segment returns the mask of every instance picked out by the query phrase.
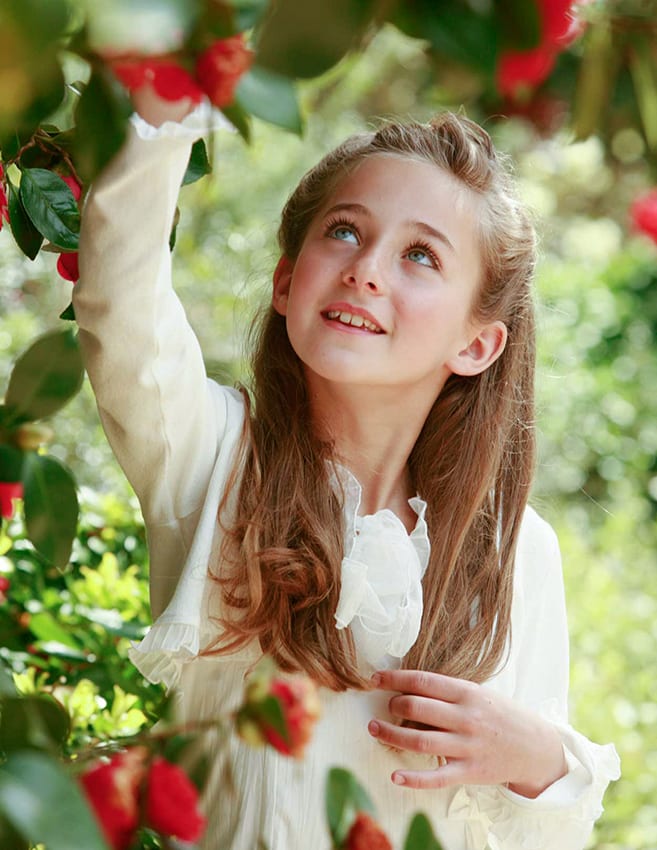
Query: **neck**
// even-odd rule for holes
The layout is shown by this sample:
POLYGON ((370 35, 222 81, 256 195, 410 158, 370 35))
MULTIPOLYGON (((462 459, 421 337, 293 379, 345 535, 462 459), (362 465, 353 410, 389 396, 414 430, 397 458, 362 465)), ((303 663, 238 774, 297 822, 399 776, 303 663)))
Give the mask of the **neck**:
POLYGON ((400 398, 396 388, 350 386, 340 385, 309 379, 311 415, 318 434, 332 442, 337 460, 351 471, 359 481, 362 489, 361 512, 369 514, 388 507, 409 523, 414 515, 408 505, 408 499, 415 494, 408 467, 408 460, 434 400, 400 398))

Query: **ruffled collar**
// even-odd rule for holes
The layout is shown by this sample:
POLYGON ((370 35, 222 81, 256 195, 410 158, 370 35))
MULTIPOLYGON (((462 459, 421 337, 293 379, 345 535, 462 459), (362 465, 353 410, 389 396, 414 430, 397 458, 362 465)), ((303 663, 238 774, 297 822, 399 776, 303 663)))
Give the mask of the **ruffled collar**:
POLYGON ((408 500, 418 518, 413 531, 409 534, 401 520, 392 510, 384 509, 363 517, 359 513, 363 490, 354 475, 340 464, 332 464, 331 482, 336 492, 342 493, 345 531, 344 556, 341 567, 341 591, 335 615, 337 629, 350 627, 360 661, 372 668, 397 666, 414 644, 419 633, 423 607, 421 582, 429 561, 430 546, 425 516, 427 505, 418 495, 408 500))

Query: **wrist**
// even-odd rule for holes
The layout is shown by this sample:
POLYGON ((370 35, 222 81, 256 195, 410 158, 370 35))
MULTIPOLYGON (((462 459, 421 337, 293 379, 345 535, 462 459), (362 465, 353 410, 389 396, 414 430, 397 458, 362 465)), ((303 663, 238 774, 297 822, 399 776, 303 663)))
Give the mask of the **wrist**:
POLYGON ((536 736, 538 741, 542 741, 540 757, 534 760, 531 770, 523 777, 507 783, 507 788, 518 795, 531 799, 536 798, 551 785, 567 774, 568 766, 564 749, 560 736, 555 728, 546 723, 543 735, 536 736))

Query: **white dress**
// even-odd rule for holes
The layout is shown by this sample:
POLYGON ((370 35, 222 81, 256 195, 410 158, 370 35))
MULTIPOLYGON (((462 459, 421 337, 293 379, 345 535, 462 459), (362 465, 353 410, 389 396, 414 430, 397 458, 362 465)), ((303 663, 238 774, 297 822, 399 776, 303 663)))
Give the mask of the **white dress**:
MULTIPOLYGON (((260 655, 256 645, 229 656, 199 657, 212 635, 208 612, 217 610, 217 590, 207 578, 208 563, 215 563, 220 542, 217 511, 245 415, 240 395, 207 379, 198 343, 172 290, 168 235, 191 143, 217 118, 205 103, 184 121, 155 129, 136 118, 126 145, 91 192, 84 210, 80 257, 81 279, 73 293, 85 359, 108 438, 140 500, 146 524, 151 560, 151 600, 155 623, 146 638, 132 651, 132 659, 149 679, 176 689, 181 719, 194 720, 227 714, 240 703, 245 673, 260 655)), ((601 800, 608 782, 620 774, 615 748, 593 744, 567 724, 568 642, 560 558, 554 532, 529 508, 522 525, 516 560, 510 654, 502 669, 486 685, 549 717, 561 732, 570 772, 531 801, 499 786, 466 786, 432 791, 401 788, 390 781, 392 771, 403 766, 432 766, 429 757, 394 751, 375 741, 366 730, 371 717, 386 717, 388 694, 322 690, 322 716, 303 761, 288 760, 271 749, 254 750, 233 736, 220 753, 211 735, 206 742, 215 764, 203 799, 209 823, 202 846, 207 850, 256 850, 261 839, 270 850, 330 850, 323 808, 324 783, 329 766, 350 768, 372 796, 380 821, 398 848, 415 811, 426 812, 446 850, 582 850, 602 807, 601 800)), ((410 500, 419 520, 411 536, 392 511, 360 516, 358 483, 346 470, 336 470, 345 486, 345 556, 336 628, 352 628, 363 667, 396 664, 416 639, 422 608, 421 579, 429 554, 422 499, 410 500)))

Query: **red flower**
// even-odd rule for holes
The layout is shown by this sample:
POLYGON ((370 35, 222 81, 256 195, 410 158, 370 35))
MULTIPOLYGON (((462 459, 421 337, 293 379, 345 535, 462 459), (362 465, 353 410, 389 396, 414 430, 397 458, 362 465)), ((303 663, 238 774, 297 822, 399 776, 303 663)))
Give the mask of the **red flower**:
POLYGON ((198 792, 183 770, 161 758, 156 758, 153 762, 149 775, 146 799, 146 821, 148 825, 163 835, 172 836, 186 842, 195 842, 200 838, 205 827, 205 820, 198 810, 198 792))
POLYGON ((147 752, 143 747, 133 747, 125 752, 112 757, 109 762, 94 767, 81 776, 80 780, 89 802, 94 810, 112 850, 128 850, 140 825, 140 793, 145 786, 145 824, 160 833, 190 842, 196 841, 203 832, 205 821, 198 811, 198 793, 183 771, 178 767, 160 758, 154 758, 146 778, 147 752))
POLYGON ((657 243, 657 187, 635 199, 630 208, 630 215, 633 227, 637 231, 646 235, 657 243))
POLYGON ((195 103, 199 103, 203 96, 203 92, 190 73, 174 62, 160 59, 131 60, 115 61, 111 64, 113 72, 124 86, 130 91, 135 91, 150 82, 156 93, 165 100, 175 101, 188 97, 195 103))
POLYGON ((14 507, 13 500, 23 498, 23 486, 21 482, 8 482, 0 481, 0 517, 10 519, 13 515, 14 507))
POLYGON ((133 748, 123 753, 113 756, 109 762, 96 766, 81 776, 80 780, 87 797, 96 814, 106 838, 112 850, 127 850, 133 839, 139 824, 138 790, 144 776, 145 766, 143 748, 133 748))
POLYGON ((282 754, 300 758, 311 737, 313 728, 320 715, 319 696, 315 685, 308 677, 276 678, 270 666, 266 665, 254 671, 247 686, 245 703, 236 714, 237 733, 248 743, 256 746, 268 743, 282 754), (272 697, 277 703, 286 733, 281 733, 278 722, 279 718, 278 712, 272 712, 272 697))
POLYGON ((252 63, 253 53, 247 48, 242 33, 228 38, 215 41, 212 45, 199 56, 196 65, 196 77, 201 87, 214 105, 220 108, 228 105, 233 101, 235 90, 240 78, 248 69, 252 63))
POLYGON ((538 7, 541 29, 541 41, 537 47, 524 51, 506 51, 500 56, 496 73, 497 87, 500 93, 505 96, 516 96, 523 88, 537 86, 547 78, 553 69, 558 54, 582 33, 583 24, 572 12, 573 0, 538 0, 538 7))
POLYGON ((0 604, 4 604, 7 600, 6 592, 10 589, 11 584, 8 578, 4 576, 0 575, 0 604))
MULTIPOLYGON (((0 183, 0 231, 3 225, 3 220, 9 222, 9 210, 7 197, 5 189, 1 182, 0 183)), ((4 179, 4 170, 1 162, 0 165, 0 181, 4 179)))
POLYGON ((61 253, 57 261, 57 270, 61 277, 75 284, 79 279, 78 254, 77 252, 67 252, 65 253, 61 253))
POLYGON ((63 176, 62 179, 69 187, 76 201, 79 201, 82 193, 82 188, 80 184, 75 177, 71 176, 63 176))
POLYGON ((392 845, 390 841, 381 828, 370 815, 364 812, 358 812, 355 820, 351 827, 344 845, 344 850, 393 850, 392 845))

